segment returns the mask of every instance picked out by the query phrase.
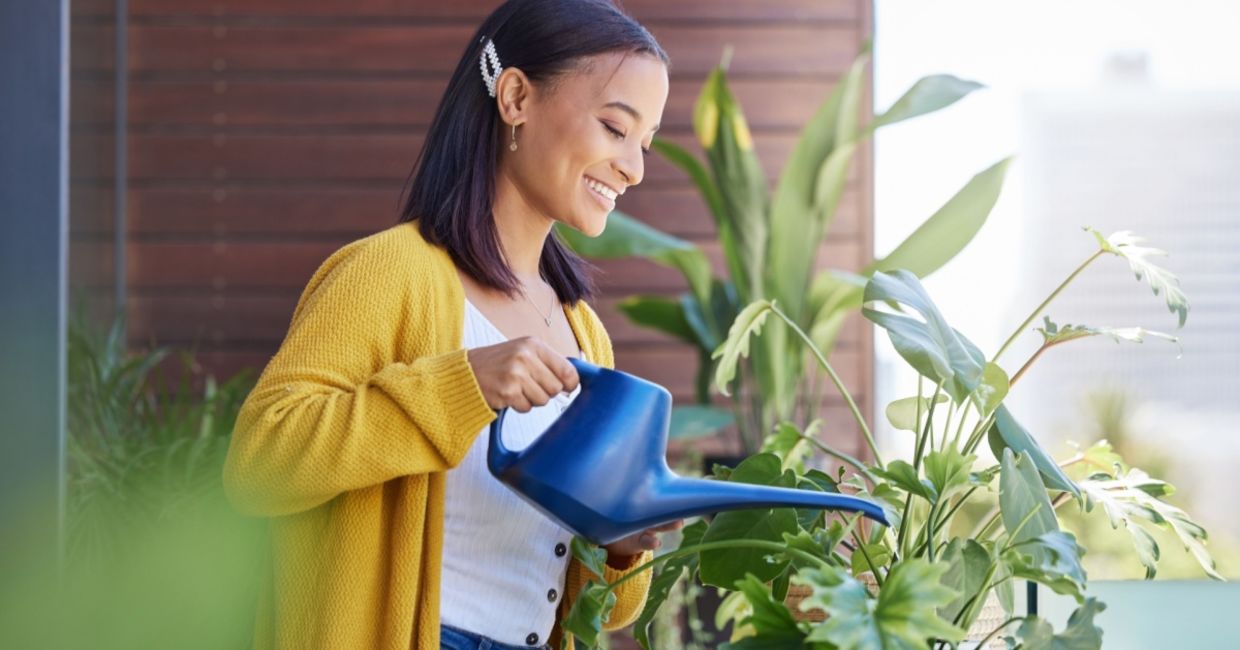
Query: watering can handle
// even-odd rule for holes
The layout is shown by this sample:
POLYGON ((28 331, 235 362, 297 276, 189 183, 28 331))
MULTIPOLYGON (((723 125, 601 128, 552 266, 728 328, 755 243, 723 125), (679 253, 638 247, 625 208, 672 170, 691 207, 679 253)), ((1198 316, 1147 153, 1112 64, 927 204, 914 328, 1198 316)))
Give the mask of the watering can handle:
MULTIPOLYGON (((509 407, 495 408, 496 418, 490 425, 490 442, 488 454, 488 462, 493 472, 500 473, 519 457, 519 453, 507 449, 503 444, 501 432, 503 420, 509 407)), ((591 385, 601 373, 601 367, 576 357, 567 357, 576 369, 583 389, 591 385)))
POLYGON ((568 357, 569 362, 574 366, 577 371, 580 382, 584 389, 589 388, 601 373, 601 367, 578 357, 568 357))

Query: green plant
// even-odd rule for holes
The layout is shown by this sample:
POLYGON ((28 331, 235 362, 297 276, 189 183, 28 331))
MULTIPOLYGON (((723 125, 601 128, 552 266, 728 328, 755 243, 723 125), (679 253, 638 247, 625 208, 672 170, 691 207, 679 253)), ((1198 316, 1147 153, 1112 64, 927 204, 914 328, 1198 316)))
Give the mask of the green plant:
MULTIPOLYGON (((996 202, 1008 164, 1006 158, 978 174, 890 254, 855 273, 816 270, 817 251, 832 225, 856 149, 877 129, 945 108, 983 86, 945 74, 920 78, 893 106, 864 125, 857 123, 870 47, 868 41, 838 84, 804 128, 772 192, 756 154, 744 114, 728 88, 726 73, 728 57, 709 75, 696 102, 692 123, 706 165, 690 152, 663 138, 655 138, 653 147, 692 179, 716 225, 728 276, 718 279, 702 249, 615 210, 610 214, 606 231, 594 239, 557 226, 558 236, 583 255, 596 258, 640 256, 681 271, 690 289, 675 299, 657 295, 630 296, 618 308, 634 323, 663 332, 696 347, 699 359, 696 386, 697 407, 690 419, 697 433, 711 433, 735 421, 746 454, 757 451, 763 434, 777 421, 792 417, 800 395, 813 391, 800 343, 778 328, 759 336, 756 349, 732 381, 717 383, 724 395, 752 382, 748 405, 734 398, 732 413, 711 414, 710 384, 717 365, 710 354, 721 344, 741 305, 770 298, 826 353, 832 349, 846 316, 859 308, 866 278, 879 271, 903 267, 924 278, 955 256, 976 235, 996 202)), ((672 429, 673 438, 688 433, 678 426, 672 429)), ((817 404, 810 403, 805 410, 812 415, 817 404)))
MULTIPOLYGON (((1057 325, 1048 318, 1038 329, 1043 345, 1011 375, 998 364, 1001 356, 1073 279, 1104 254, 1122 257, 1184 323, 1189 306, 1176 278, 1150 260, 1157 252, 1126 231, 1106 237, 1090 229, 1100 247, 1042 302, 989 359, 944 317, 911 271, 876 272, 864 288, 864 316, 887 331, 895 350, 918 373, 923 390, 887 405, 886 414, 893 426, 914 436, 913 458, 884 461, 871 436, 866 437, 873 460, 867 463, 830 447, 816 436, 817 421, 802 429, 783 421, 764 439, 764 448, 734 468, 716 467, 714 478, 812 490, 844 491, 869 497, 882 505, 892 526, 869 525, 855 516, 792 508, 728 511, 686 527, 680 547, 653 560, 661 565, 636 635, 648 649, 643 623, 682 576, 729 591, 733 636, 725 648, 808 647, 818 649, 956 647, 977 618, 984 601, 993 593, 1008 613, 1007 621, 976 633, 982 644, 1004 635, 1012 648, 1100 648, 1102 631, 1093 620, 1106 606, 1089 596, 1077 537, 1062 527, 1056 511, 1071 503, 1128 531, 1137 554, 1152 577, 1160 555, 1148 530, 1165 529, 1193 553, 1203 572, 1220 579, 1205 548, 1206 534, 1187 514, 1162 500, 1170 486, 1126 465, 1106 445, 1097 445, 1057 462, 1004 404, 1015 383, 1047 349, 1081 338, 1104 335, 1123 341, 1176 337, 1142 329, 1057 325), (1065 630, 1056 633, 1045 620, 1013 613, 1013 583, 1031 579, 1079 603, 1065 630), (798 610, 821 609, 829 615, 821 624, 802 620, 783 603, 793 584, 807 593, 798 610), (819 452, 841 464, 836 476, 809 467, 806 461, 819 452), (969 517, 966 504, 996 500, 993 510, 969 517), (1068 475, 1083 466, 1093 469, 1077 481, 1068 475), (983 461, 985 441, 997 462, 983 461)), ((852 407, 858 427, 869 428, 821 350, 799 324, 772 301, 758 299, 742 309, 717 351, 717 382, 723 384, 767 319, 773 315, 806 345, 852 407)), ((588 645, 614 584, 591 584, 575 604, 565 627, 588 645)))
POLYGON ((124 318, 119 316, 105 333, 79 312, 68 328, 67 544, 68 561, 107 561, 137 528, 157 526, 207 500, 221 497, 221 474, 231 430, 241 404, 253 383, 247 370, 219 384, 213 377, 205 377, 201 394, 194 393, 192 380, 198 365, 190 353, 177 352, 184 370, 173 386, 161 364, 175 352, 165 346, 130 353, 124 339, 124 318))

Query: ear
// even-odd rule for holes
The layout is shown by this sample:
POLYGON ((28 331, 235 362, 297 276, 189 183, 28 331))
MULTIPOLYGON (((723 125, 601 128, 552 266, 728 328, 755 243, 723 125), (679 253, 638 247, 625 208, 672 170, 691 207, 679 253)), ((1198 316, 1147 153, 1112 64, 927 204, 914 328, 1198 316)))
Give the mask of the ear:
POLYGON ((529 120, 533 104, 534 86, 525 73, 518 68, 512 67, 505 67, 496 81, 496 101, 501 118, 505 124, 515 124, 519 125, 529 120))

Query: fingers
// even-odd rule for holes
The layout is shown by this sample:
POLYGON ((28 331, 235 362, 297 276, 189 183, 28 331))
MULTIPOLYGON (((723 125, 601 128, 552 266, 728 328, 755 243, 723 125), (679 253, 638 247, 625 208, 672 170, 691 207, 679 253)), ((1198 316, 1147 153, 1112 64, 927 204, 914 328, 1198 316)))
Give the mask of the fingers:
POLYGON ((562 391, 569 392, 575 390, 579 382, 579 378, 576 369, 567 359, 547 344, 536 339, 532 339, 538 343, 536 347, 543 365, 557 380, 562 391))

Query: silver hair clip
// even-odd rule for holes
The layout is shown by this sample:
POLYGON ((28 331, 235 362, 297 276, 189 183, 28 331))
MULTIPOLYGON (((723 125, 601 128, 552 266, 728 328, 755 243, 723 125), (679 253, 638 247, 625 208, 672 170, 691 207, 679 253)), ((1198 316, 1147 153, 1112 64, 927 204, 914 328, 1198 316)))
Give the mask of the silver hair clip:
POLYGON ((502 69, 499 60, 493 40, 489 39, 480 57, 479 63, 483 79, 488 92, 491 97, 495 97, 495 87, 497 79, 502 69), (493 74, 488 74, 488 60, 493 71, 493 74))

